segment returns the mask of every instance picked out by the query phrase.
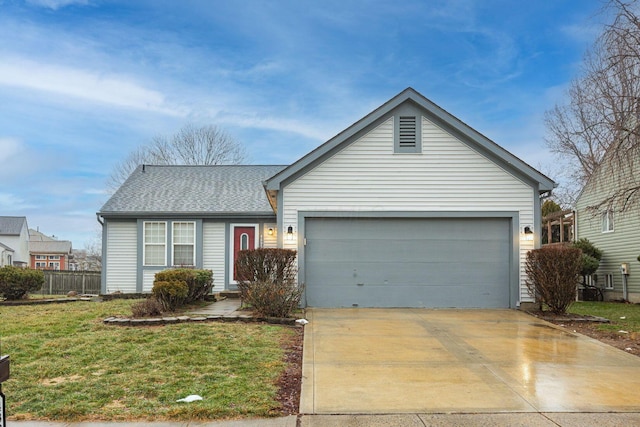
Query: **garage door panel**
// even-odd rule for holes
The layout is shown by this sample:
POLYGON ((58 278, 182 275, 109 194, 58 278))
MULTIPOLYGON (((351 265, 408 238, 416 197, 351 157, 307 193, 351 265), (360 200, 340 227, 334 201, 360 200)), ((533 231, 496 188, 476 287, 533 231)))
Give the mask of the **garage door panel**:
POLYGON ((502 292, 490 292, 479 286, 445 286, 427 287, 417 286, 399 286, 391 291, 388 287, 379 286, 351 287, 343 288, 329 286, 321 290, 314 288, 308 288, 306 297, 310 306, 313 301, 324 301, 324 306, 337 307, 407 307, 407 295, 411 295, 411 307, 464 308, 477 308, 479 300, 483 301, 486 308, 504 308, 507 303, 502 292))
POLYGON ((508 251, 509 246, 507 242, 487 239, 481 240, 458 240, 454 242, 450 240, 437 240, 429 239, 429 245, 420 246, 420 250, 415 250, 415 240, 395 240, 389 241, 374 239, 348 240, 344 239, 328 240, 313 240, 307 239, 306 251, 309 259, 320 262, 341 262, 344 258, 344 254, 359 254, 358 259, 373 262, 384 262, 389 261, 389 254, 395 254, 395 258, 400 261, 411 262, 444 262, 451 261, 452 257, 456 259, 472 259, 476 261, 484 261, 491 262, 495 261, 495 251, 503 252, 508 251))
POLYGON ((510 219, 375 219, 313 218, 306 221, 305 272, 307 305, 314 306, 347 307, 356 305, 363 307, 509 307, 510 235, 510 219))
MULTIPOLYGON (((458 262, 438 263, 434 262, 430 263, 407 262, 399 263, 386 263, 382 269, 379 262, 358 262, 357 266, 347 262, 332 262, 331 267, 327 267, 324 263, 309 262, 306 267, 311 270, 324 269, 322 279, 324 284, 333 284, 348 285, 361 283, 368 284, 413 284, 429 286, 436 286, 440 283, 460 283, 465 281, 490 284, 504 279, 502 272, 508 268, 508 262, 499 263, 469 262, 463 265, 458 262)), ((499 282, 496 286, 500 286, 499 282)))

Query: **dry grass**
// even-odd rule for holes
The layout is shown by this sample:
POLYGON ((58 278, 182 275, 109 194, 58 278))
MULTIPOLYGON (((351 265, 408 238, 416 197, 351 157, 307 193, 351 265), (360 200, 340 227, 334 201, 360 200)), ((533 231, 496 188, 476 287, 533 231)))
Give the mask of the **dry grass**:
POLYGON ((92 420, 198 420, 269 416, 277 414, 276 383, 284 368, 283 351, 280 344, 293 336, 291 329, 279 326, 237 323, 180 324, 140 328, 105 326, 100 320, 111 315, 131 315, 131 306, 137 300, 103 302, 93 302, 11 307, 0 307, 0 332, 1 352, 11 356, 11 379, 3 384, 3 391, 7 397, 7 414, 10 419, 45 419, 71 421, 92 420), (176 400, 191 394, 201 395, 205 400, 192 403, 177 403, 176 400))

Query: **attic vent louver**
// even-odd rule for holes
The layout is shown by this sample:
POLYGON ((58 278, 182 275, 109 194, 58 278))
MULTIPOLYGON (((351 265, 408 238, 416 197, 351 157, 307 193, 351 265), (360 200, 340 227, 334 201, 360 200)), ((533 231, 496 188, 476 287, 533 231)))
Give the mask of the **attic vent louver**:
POLYGON ((416 131, 416 116, 399 116, 399 138, 398 142, 400 148, 411 148, 416 147, 417 136, 416 131))

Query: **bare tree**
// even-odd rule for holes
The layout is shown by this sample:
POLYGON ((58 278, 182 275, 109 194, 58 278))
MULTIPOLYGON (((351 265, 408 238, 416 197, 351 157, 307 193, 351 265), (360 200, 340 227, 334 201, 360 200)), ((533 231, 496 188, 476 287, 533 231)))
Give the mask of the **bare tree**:
POLYGON ((107 184, 109 191, 114 192, 127 179, 136 167, 142 164, 165 165, 204 165, 237 164, 242 163, 246 157, 246 151, 240 143, 223 130, 216 126, 210 125, 199 127, 188 123, 172 136, 155 136, 148 145, 139 147, 133 151, 121 162, 114 167, 107 184))
POLYGON ((603 31, 585 57, 582 74, 573 81, 568 91, 568 103, 554 108, 546 113, 545 121, 548 133, 546 141, 551 150, 562 158, 568 160, 572 178, 582 187, 598 169, 604 169, 604 175, 613 180, 616 190, 598 203, 595 209, 605 206, 623 211, 640 201, 640 187, 635 179, 630 179, 629 171, 633 168, 633 160, 640 158, 640 10, 638 0, 610 0, 604 10, 612 12, 613 20, 603 31))

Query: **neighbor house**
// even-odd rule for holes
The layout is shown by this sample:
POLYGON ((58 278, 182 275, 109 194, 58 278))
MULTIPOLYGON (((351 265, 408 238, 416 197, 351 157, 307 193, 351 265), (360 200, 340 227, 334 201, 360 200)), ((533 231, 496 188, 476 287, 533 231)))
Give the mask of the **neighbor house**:
POLYGON ((640 205, 631 204, 623 209, 620 203, 609 203, 605 201, 625 187, 640 187, 640 177, 637 173, 640 167, 640 161, 636 159, 620 162, 605 155, 605 161, 597 168, 588 181, 576 201, 576 239, 586 238, 604 253, 595 276, 597 286, 603 289, 606 300, 625 299, 636 303, 640 302, 640 265, 637 260, 640 255, 640 205))
POLYGON ((527 251, 540 245, 540 198, 554 189, 554 182, 409 87, 407 89, 290 166, 139 166, 97 215, 103 226, 103 292, 150 292, 155 272, 174 266, 192 266, 214 270, 215 291, 235 288, 233 265, 238 249, 261 247, 288 248, 298 250, 298 282, 305 285, 304 305, 326 307, 459 307, 514 308, 532 301, 525 284, 524 263, 527 251))
POLYGON ((50 237, 36 230, 29 230, 30 267, 35 269, 48 270, 69 270, 69 263, 72 253, 72 245, 71 241, 62 240, 58 240, 54 237, 50 237))
POLYGON ((26 217, 16 216, 0 216, 0 258, 5 265, 11 265, 25 267, 29 265, 29 232, 26 217))

